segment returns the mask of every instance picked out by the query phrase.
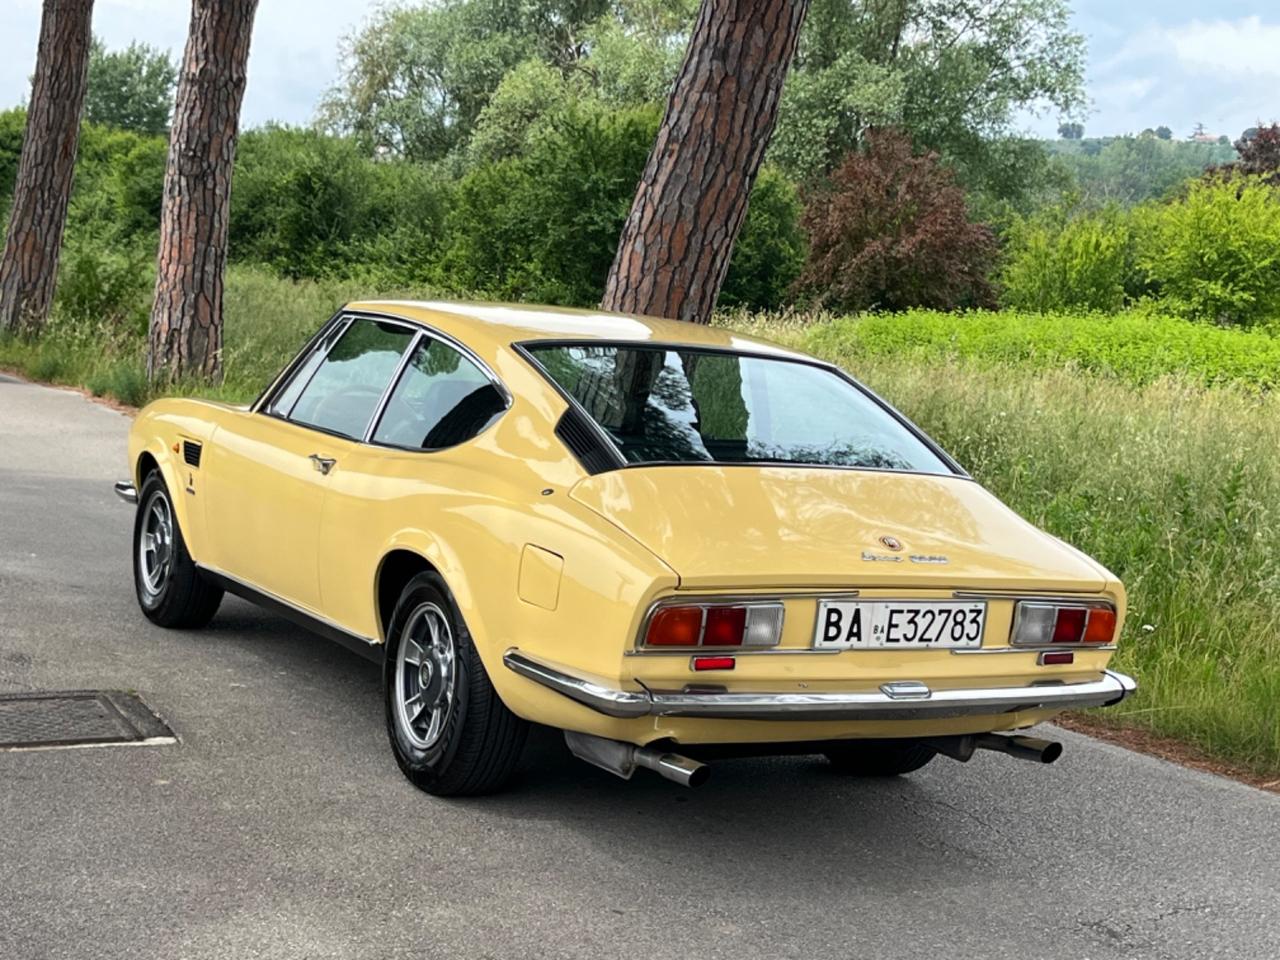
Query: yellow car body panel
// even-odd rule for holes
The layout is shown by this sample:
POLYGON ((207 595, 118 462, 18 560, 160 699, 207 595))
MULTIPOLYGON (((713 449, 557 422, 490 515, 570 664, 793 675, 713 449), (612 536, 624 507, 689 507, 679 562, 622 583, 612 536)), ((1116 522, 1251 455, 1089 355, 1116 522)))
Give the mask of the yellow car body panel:
POLYGON ((709 679, 691 668, 690 653, 640 654, 635 647, 647 613, 656 600, 684 595, 781 597, 786 607, 781 643, 770 655, 743 655, 713 682, 730 691, 821 693, 909 679, 941 691, 968 686, 1091 681, 1103 676, 1113 648, 1079 649, 1070 665, 1039 665, 1036 651, 1009 649, 1014 596, 1047 594, 1106 600, 1123 620, 1125 593, 1115 576, 1015 515, 969 478, 852 469, 697 465, 630 468, 589 475, 554 433, 569 403, 515 346, 533 340, 609 340, 700 346, 807 359, 802 353, 714 328, 593 312, 489 305, 372 302, 349 304, 345 313, 404 318, 463 344, 510 393, 509 409, 474 439, 437 452, 391 448, 345 439, 244 407, 191 399, 158 400, 140 412, 130 433, 129 456, 135 483, 153 461, 161 471, 194 562, 376 646, 384 643, 389 604, 378 585, 386 565, 406 556, 430 563, 447 584, 496 689, 511 711, 534 722, 639 744, 667 738, 684 743, 769 742, 970 733, 1020 728, 1053 715, 1055 709, 1007 710, 944 719, 764 720, 657 715, 613 717, 503 666, 511 648, 620 691, 677 690, 709 679), (990 595, 982 652, 963 654, 948 650, 812 652, 818 598, 854 590, 863 598, 950 599, 957 590, 990 595), (897 562, 867 561, 881 535, 900 537, 905 549, 897 562), (182 445, 187 439, 204 445, 198 468, 185 462, 182 445), (940 555, 947 563, 904 561, 901 557, 940 555), (327 474, 316 469, 312 456, 335 461, 327 474))

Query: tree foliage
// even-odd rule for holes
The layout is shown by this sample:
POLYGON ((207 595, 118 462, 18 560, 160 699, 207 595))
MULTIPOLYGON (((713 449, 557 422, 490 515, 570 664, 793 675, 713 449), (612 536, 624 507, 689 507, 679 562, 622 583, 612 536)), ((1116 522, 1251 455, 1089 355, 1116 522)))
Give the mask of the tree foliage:
POLYGON ((1253 128, 1235 142, 1234 147, 1238 155, 1236 166, 1240 173, 1263 177, 1270 183, 1280 186, 1280 123, 1273 123, 1268 126, 1253 128))
POLYGON ((889 124, 908 130, 916 143, 939 153, 971 185, 1009 196, 1020 186, 1002 179, 1008 168, 991 164, 990 146, 1011 134, 1017 110, 1049 107, 1069 117, 1083 106, 1084 39, 1070 28, 1067 0, 814 0, 784 104, 772 158, 796 179, 805 180, 826 171, 861 142, 869 129, 889 124))
POLYGON ((134 42, 124 49, 115 51, 108 50, 100 39, 95 37, 90 50, 88 84, 85 105, 85 117, 88 121, 144 133, 157 133, 167 129, 173 103, 176 68, 168 53, 143 43, 134 42))
POLYGON ((429 270, 445 212, 446 188, 428 167, 400 161, 374 161, 351 140, 327 136, 313 130, 272 126, 248 132, 240 140, 233 184, 229 243, 231 256, 239 260, 266 263, 288 277, 319 277, 367 272, 392 276, 401 283, 423 279, 429 270))
POLYGON ((1053 159, 1073 180, 1081 202, 1086 207, 1101 208, 1111 204, 1130 206, 1166 196, 1189 178, 1198 176, 1205 170, 1230 158, 1231 152, 1216 144, 1194 143, 1164 139, 1155 134, 1148 135, 1056 141, 1050 144, 1053 159))
POLYGON ((1280 318, 1280 191, 1257 176, 1241 176, 1233 179, 1193 181, 1184 197, 1172 203, 1154 206, 1140 212, 1139 263, 1167 306, 1186 317, 1226 325, 1253 326, 1280 318))
POLYGON ((663 96, 680 57, 682 33, 693 8, 691 0, 442 0, 431 5, 381 8, 366 28, 345 43, 341 81, 330 91, 321 107, 320 120, 327 128, 355 135, 367 149, 383 148, 416 160, 440 159, 468 143, 483 112, 510 73, 530 61, 555 71, 581 91, 589 89, 619 106, 633 105, 663 96))
POLYGON ((993 298, 988 276, 998 249, 991 229, 970 221, 963 192, 936 153, 915 154, 910 139, 898 131, 872 132, 864 149, 851 154, 832 174, 828 183, 808 193, 802 220, 811 244, 808 259, 797 285, 800 292, 821 307, 855 311, 874 308, 892 310, 921 306, 949 309, 990 304, 993 298))
POLYGON ((1117 311, 1142 291, 1135 262, 1133 237, 1128 216, 1114 207, 1097 212, 1074 213, 1059 206, 1011 224, 1004 236, 1003 264, 999 274, 1002 305, 1037 312, 1068 311, 1117 311))

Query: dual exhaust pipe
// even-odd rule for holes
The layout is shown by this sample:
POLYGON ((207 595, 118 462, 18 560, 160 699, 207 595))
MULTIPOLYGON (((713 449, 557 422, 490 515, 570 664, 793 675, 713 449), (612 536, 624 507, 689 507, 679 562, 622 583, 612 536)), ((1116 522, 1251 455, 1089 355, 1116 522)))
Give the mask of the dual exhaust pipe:
POLYGON ((687 787, 698 787, 706 781, 710 771, 707 765, 681 755, 571 731, 564 733, 566 743, 572 753, 581 759, 625 779, 630 779, 638 766, 650 769, 667 779, 687 787))
MULTIPOLYGON (((654 749, 567 730, 564 735, 566 743, 572 753, 581 759, 624 779, 630 779, 638 767, 648 768, 671 781, 687 787, 698 787, 708 780, 710 769, 706 764, 672 752, 654 749)), ((1062 755, 1062 743, 1025 736, 988 733, 930 738, 922 741, 939 753, 961 762, 968 762, 977 750, 988 750, 1002 753, 1015 758, 1043 764, 1053 763, 1062 755)))

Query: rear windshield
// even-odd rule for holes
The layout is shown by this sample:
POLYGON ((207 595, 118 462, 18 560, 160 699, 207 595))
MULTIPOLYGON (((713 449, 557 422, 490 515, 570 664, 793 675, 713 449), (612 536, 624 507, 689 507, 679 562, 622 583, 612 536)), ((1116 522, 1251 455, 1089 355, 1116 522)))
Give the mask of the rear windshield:
POLYGON ((713 462, 718 463, 776 463, 884 469, 947 474, 953 472, 935 452, 871 397, 837 373, 808 363, 748 355, 649 345, 528 344, 527 349, 550 376, 610 436, 629 463, 713 462))

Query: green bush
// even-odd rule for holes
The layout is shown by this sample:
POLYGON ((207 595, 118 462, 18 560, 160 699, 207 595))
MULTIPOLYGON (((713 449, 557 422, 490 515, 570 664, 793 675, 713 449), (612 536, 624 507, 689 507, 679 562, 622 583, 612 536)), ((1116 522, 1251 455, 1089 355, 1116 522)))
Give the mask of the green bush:
POLYGON ((1234 383, 1251 388, 1280 387, 1280 339, 1260 331, 1231 330, 1191 323, 1147 309, 1115 314, 1039 314, 1008 311, 952 313, 919 310, 898 314, 871 314, 833 319, 794 330, 791 342, 834 358, 854 371, 865 357, 895 356, 929 364, 958 356, 982 365, 1042 369, 1069 366, 1115 377, 1138 385, 1171 375, 1206 384, 1234 383))
POLYGON ((131 332, 142 334, 146 331, 154 282, 154 250, 148 245, 117 245, 77 238, 64 246, 59 264, 56 306, 61 318, 72 321, 85 321, 102 326, 114 336, 131 332))
POLYGON ((654 139, 659 118, 655 108, 640 108, 606 111, 590 104, 581 104, 540 125, 523 154, 477 165, 460 179, 444 229, 449 246, 443 253, 438 278, 448 288, 478 291, 489 297, 585 306, 599 301, 623 223, 654 139))
POLYGON ((1126 214, 1110 207, 1100 212, 1074 216, 1057 209, 1035 217, 1015 220, 1006 230, 1002 266, 999 276, 1001 305, 1025 311, 1116 311, 1142 290, 1134 259, 1133 236, 1126 214))
POLYGON ((285 275, 293 278, 333 276, 378 266, 422 275, 438 234, 444 208, 444 192, 428 168, 397 161, 379 162, 364 155, 352 140, 323 135, 315 131, 272 126, 246 133, 241 140, 232 186, 230 253, 236 261, 266 263, 285 275))
POLYGON ((1179 201, 1140 210, 1138 261, 1168 308, 1185 317, 1224 325, 1249 326, 1280 321, 1280 191, 1255 177, 1238 177, 1226 179, 1193 181, 1179 201))
POLYGON ((766 166, 761 171, 751 193, 747 216, 734 248, 719 303, 724 308, 777 309, 787 302, 789 290, 802 269, 807 250, 805 236, 799 225, 801 205, 796 187, 776 168, 766 166))
POLYGON ((0 209, 6 210, 14 187, 25 131, 26 111, 19 108, 0 112, 0 209))

